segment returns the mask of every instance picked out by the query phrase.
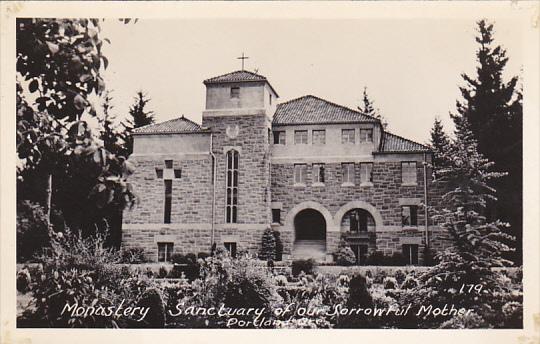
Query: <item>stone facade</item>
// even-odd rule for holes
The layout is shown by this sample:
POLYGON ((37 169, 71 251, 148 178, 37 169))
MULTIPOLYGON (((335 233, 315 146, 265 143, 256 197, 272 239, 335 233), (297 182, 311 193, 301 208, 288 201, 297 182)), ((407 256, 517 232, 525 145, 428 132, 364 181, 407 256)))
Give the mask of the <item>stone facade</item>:
POLYGON ((123 243, 124 247, 143 247, 149 260, 167 259, 162 244, 173 244, 173 253, 209 252, 212 245, 235 245, 236 250, 243 249, 255 254, 259 251, 263 230, 270 226, 281 233, 285 259, 294 258, 302 242, 297 238, 298 220, 304 210, 309 209, 318 212, 324 220, 324 228, 313 228, 323 233, 314 241, 323 243, 324 259, 329 260, 343 237, 351 245, 366 245, 367 252, 380 251, 387 255, 402 251, 407 244, 418 248, 418 261, 422 263, 426 227, 429 231, 431 249, 440 250, 448 245, 445 234, 430 221, 426 224, 423 204, 438 205, 442 189, 432 182, 430 169, 424 167, 431 155, 424 146, 385 132, 376 119, 363 117, 354 111, 311 96, 276 105, 277 94, 265 78, 252 73, 242 71, 206 80, 207 99, 201 127, 183 118, 141 128, 134 133, 134 154, 129 158, 137 168, 129 180, 140 200, 135 207, 124 214, 123 243), (233 221, 227 219, 227 154, 230 150, 238 153, 237 218, 233 221), (352 232, 348 230, 352 220, 351 213, 358 210, 367 212, 369 218, 366 232, 352 232), (402 161, 416 163, 416 177, 414 182, 403 183, 402 161), (409 226, 403 226, 402 213, 404 205, 416 208, 416 222, 409 226), (372 181, 362 183, 361 163, 372 163, 372 181), (295 164, 306 164, 305 183, 295 183, 295 164), (312 164, 324 164, 324 183, 316 183, 312 164), (354 178, 344 181, 343 163, 354 164, 354 178), (342 143, 342 130, 355 130, 355 140, 350 143, 342 143), (325 130, 325 142, 317 146, 313 140, 314 130, 325 130), (298 130, 308 132, 306 144, 295 144, 295 135, 298 130), (166 204, 166 183, 171 184, 170 209, 166 204), (286 142, 280 142, 273 134, 282 131, 286 142), (372 133, 365 139, 360 136, 367 131, 372 133), (170 224, 166 219, 169 212, 170 224))

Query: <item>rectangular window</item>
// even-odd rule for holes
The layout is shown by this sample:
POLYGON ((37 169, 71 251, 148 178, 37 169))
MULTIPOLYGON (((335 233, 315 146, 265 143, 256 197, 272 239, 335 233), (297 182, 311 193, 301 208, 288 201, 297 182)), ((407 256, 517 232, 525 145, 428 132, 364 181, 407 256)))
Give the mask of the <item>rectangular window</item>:
POLYGON ((354 144, 355 142, 355 129, 342 129, 342 144, 354 144))
POLYGON ((239 153, 235 150, 229 150, 226 155, 226 163, 227 161, 226 170, 226 223, 237 223, 238 201, 238 180, 239 176, 238 172, 239 164, 239 153))
POLYGON ((169 224, 167 223, 171 223, 171 216, 172 196, 172 180, 164 180, 165 190, 164 212, 164 223, 169 224))
POLYGON ((305 164, 295 164, 294 167, 294 183, 297 184, 305 184, 306 182, 307 169, 307 165, 305 164))
POLYGON ((402 180, 402 184, 416 184, 417 182, 417 169, 416 162, 402 162, 401 164, 402 180))
POLYGON ((313 130, 312 135, 312 143, 315 145, 324 145, 326 142, 326 131, 324 130, 313 130))
POLYGON ((373 130, 371 129, 360 129, 360 142, 373 142, 373 130))
POLYGON ((312 169, 313 183, 324 183, 325 181, 325 169, 324 164, 313 164, 312 169))
POLYGON ((174 169, 174 177, 177 178, 181 178, 181 169, 174 169))
POLYGON ((240 88, 238 87, 231 87, 230 92, 230 98, 233 98, 238 99, 240 94, 240 88))
POLYGON ((402 206, 402 226, 417 226, 417 206, 402 206))
POLYGON ((272 105, 272 94, 269 94, 269 105, 272 105))
POLYGON ((373 163, 361 163, 360 166, 360 174, 361 184, 374 182, 373 181, 372 173, 373 167, 373 163))
POLYGON ((275 131, 273 132, 274 140, 274 144, 279 144, 284 145, 285 143, 285 136, 286 132, 284 131, 275 131))
POLYGON ((294 143, 297 144, 307 144, 308 142, 308 131, 306 130, 296 130, 294 134, 294 143))
POLYGON ((236 258, 237 254, 237 243, 235 242, 224 242, 225 249, 226 249, 232 258, 236 258))
POLYGON ((158 261, 161 262, 169 262, 171 258, 173 251, 173 247, 174 247, 173 243, 158 243, 158 261))
POLYGON ((403 244, 402 247, 403 256, 405 257, 405 260, 408 265, 418 265, 418 245, 416 244, 403 244))
POLYGON ((272 223, 281 223, 281 210, 279 209, 272 209, 272 223))
POLYGON ((173 160, 165 160, 165 168, 168 169, 172 169, 173 167, 173 160))
POLYGON ((343 183, 349 183, 354 184, 355 182, 355 167, 354 163, 343 163, 342 166, 343 183))

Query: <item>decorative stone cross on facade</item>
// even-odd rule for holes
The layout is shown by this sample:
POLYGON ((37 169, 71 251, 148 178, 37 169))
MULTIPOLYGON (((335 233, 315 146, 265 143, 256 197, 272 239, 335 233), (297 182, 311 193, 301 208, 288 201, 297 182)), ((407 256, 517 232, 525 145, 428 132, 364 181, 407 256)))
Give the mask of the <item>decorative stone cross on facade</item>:
POLYGON ((164 223, 171 223, 172 192, 172 180, 174 179, 181 178, 181 169, 173 169, 173 160, 165 160, 165 169, 156 167, 156 175, 158 179, 164 179, 164 194, 165 198, 164 203, 164 223))
POLYGON ((247 59, 249 59, 249 57, 245 56, 243 52, 242 51, 242 56, 237 58, 237 59, 241 59, 242 63, 242 72, 244 69, 244 61, 247 59))

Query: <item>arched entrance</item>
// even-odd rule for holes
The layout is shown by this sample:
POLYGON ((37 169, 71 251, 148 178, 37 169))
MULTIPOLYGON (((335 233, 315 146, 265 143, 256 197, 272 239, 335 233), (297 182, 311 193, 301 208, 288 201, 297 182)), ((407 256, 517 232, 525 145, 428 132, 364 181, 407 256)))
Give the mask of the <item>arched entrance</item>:
POLYGON ((309 208, 298 212, 294 218, 294 229, 295 233, 294 252, 294 256, 300 258, 306 258, 323 259, 326 252, 326 229, 327 225, 324 216, 319 211, 309 208))

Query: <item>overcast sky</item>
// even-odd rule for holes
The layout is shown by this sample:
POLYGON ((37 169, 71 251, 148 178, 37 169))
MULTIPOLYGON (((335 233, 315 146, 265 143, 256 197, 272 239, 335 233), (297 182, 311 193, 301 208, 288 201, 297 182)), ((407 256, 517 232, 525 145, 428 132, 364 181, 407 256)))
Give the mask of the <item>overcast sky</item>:
MULTIPOLYGON (((120 120, 125 116, 136 92, 141 88, 152 99, 148 109, 155 110, 157 122, 185 115, 200 124, 205 98, 204 79, 240 69, 241 65, 237 58, 243 51, 249 58, 246 62, 246 70, 255 70, 267 77, 280 96, 280 103, 309 93, 354 109, 360 104, 363 87, 367 85, 369 95, 389 123, 389 131, 420 142, 427 142, 434 117, 439 116, 450 130, 449 111, 453 111, 460 95, 458 86, 463 84, 460 73, 474 73, 476 44, 475 39, 475 21, 446 19, 371 20, 361 19, 342 20, 270 19, 260 20, 238 19, 193 19, 187 20, 153 19, 126 25, 114 20, 106 20, 102 27, 102 36, 112 40, 103 51, 110 61, 105 76, 108 88, 113 90, 115 112, 120 120)), ((519 74, 522 66, 522 45, 518 23, 509 19, 495 21, 495 42, 506 48, 509 59, 506 77, 519 74)))

